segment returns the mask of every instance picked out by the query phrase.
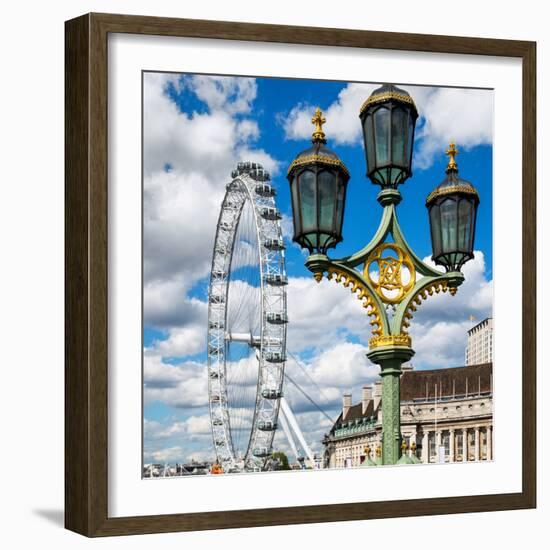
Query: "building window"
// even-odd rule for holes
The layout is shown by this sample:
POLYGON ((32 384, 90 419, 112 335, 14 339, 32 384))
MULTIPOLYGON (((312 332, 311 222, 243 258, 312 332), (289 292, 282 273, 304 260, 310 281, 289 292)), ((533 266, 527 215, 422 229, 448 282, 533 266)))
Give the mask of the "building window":
POLYGON ((468 431, 467 439, 468 443, 467 454, 467 459, 470 460, 474 460, 475 458, 475 433, 472 429, 468 431))
POLYGON ((462 457, 463 453, 463 437, 462 432, 459 432, 455 434, 455 449, 456 455, 462 457))
POLYGON ((483 460, 487 460, 487 429, 483 427, 480 431, 480 449, 481 459, 483 460))
POLYGON ((443 433, 442 431, 442 438, 441 443, 445 450, 445 455, 447 458, 450 454, 450 434, 448 431, 444 431, 443 433))
POLYGON ((428 457, 429 461, 433 462, 436 458, 436 441, 435 432, 430 432, 428 436, 428 457))

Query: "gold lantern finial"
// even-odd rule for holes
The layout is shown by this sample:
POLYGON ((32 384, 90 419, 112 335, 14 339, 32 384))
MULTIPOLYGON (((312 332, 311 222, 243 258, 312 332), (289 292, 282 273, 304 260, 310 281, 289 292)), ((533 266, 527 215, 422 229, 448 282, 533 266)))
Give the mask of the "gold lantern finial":
POLYGON ((447 171, 457 171, 458 167, 456 161, 456 156, 459 152, 459 151, 456 147, 454 141, 452 141, 449 146, 449 147, 446 151, 446 153, 449 157, 449 162, 447 167, 447 171))
POLYGON ((326 118, 322 116, 321 108, 317 107, 315 112, 315 116, 311 119, 311 123, 315 125, 315 130, 312 135, 312 140, 314 143, 317 142, 326 143, 326 139, 325 134, 323 131, 322 125, 326 123, 326 118))

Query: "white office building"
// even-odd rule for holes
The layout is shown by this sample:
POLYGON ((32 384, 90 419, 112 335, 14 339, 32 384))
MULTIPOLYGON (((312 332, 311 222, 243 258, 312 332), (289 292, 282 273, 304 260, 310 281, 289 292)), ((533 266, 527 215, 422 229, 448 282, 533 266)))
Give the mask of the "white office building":
POLYGON ((493 318, 486 318, 468 331, 468 337, 465 355, 465 366, 478 365, 488 363, 492 363, 493 359, 493 318))

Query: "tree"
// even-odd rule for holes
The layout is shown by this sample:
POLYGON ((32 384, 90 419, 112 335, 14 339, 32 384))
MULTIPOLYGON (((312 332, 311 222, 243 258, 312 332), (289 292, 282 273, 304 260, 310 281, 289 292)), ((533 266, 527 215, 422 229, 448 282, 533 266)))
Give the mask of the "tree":
POLYGON ((278 461, 278 466, 274 469, 279 470, 291 470, 288 459, 285 453, 280 451, 278 452, 274 452, 272 456, 274 460, 278 461))

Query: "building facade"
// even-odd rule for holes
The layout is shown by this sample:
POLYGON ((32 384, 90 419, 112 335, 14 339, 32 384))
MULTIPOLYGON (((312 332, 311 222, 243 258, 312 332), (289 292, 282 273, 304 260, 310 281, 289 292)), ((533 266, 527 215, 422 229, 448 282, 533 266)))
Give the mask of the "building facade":
POLYGON ((468 330, 468 337, 465 355, 465 365, 477 365, 487 363, 492 363, 493 359, 493 318, 487 318, 468 330))
MULTIPOLYGON (((420 461, 426 463, 480 461, 493 460, 493 416, 492 363, 452 368, 414 371, 411 367, 403 366, 400 388, 401 400, 401 431, 409 454, 414 453, 420 461)), ((382 432, 381 380, 369 386, 363 387, 361 403, 352 404, 352 394, 344 394, 342 411, 330 431, 323 439, 325 468, 359 467, 367 458, 375 461, 380 448, 382 432)))

